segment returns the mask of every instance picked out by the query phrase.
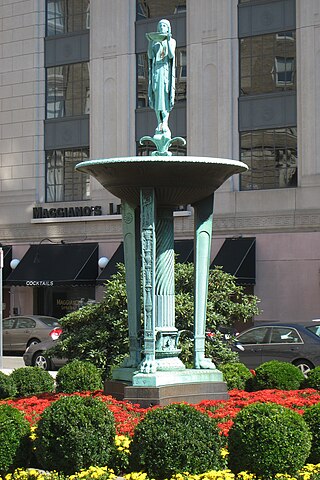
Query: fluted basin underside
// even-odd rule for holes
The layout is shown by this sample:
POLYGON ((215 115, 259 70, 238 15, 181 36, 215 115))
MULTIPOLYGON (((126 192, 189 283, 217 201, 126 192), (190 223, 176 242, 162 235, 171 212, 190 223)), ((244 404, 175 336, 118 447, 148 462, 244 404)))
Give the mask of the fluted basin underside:
POLYGON ((158 205, 174 206, 186 204, 192 204, 209 196, 217 189, 232 175, 246 171, 248 167, 243 162, 226 159, 206 157, 174 156, 140 156, 138 157, 124 157, 94 160, 82 162, 75 166, 78 171, 89 174, 96 178, 104 188, 121 199, 134 205, 138 205, 140 201, 140 188, 145 187, 154 187, 158 205))

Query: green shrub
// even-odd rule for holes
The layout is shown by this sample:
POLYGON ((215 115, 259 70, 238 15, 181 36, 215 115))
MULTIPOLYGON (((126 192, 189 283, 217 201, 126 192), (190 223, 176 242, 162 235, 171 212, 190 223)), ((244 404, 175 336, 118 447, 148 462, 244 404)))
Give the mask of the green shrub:
POLYGON ((219 365, 219 369, 223 374, 224 380, 227 384, 228 390, 237 389, 241 390, 245 390, 248 383, 252 378, 253 376, 249 369, 245 365, 241 363, 227 363, 223 365, 219 365))
POLYGON ((17 389, 13 380, 9 375, 7 375, 0 371, 0 399, 3 399, 16 396, 17 392, 17 389))
POLYGON ((253 390, 271 389, 290 390, 298 390, 305 379, 299 368, 289 363, 273 360, 262 364, 256 369, 256 374, 253 379, 252 384, 253 390))
POLYGON ((304 382, 303 385, 304 388, 310 388, 318 390, 320 390, 320 366, 319 366, 317 367, 316 367, 309 372, 307 377, 304 382))
POLYGON ((37 435, 35 440, 36 456, 41 467, 47 470, 57 470, 69 474, 92 465, 107 465, 114 444, 115 432, 115 426, 113 414, 108 409, 106 405, 100 399, 75 395, 63 397, 53 403, 44 411, 38 424, 37 435))
POLYGON ((213 419, 189 405, 183 404, 172 404, 165 407, 148 411, 145 417, 136 427, 130 448, 131 454, 131 469, 146 471, 150 478, 163 479, 168 478, 175 473, 187 471, 192 474, 203 472, 220 467, 220 453, 221 441, 216 423, 213 419))
POLYGON ((303 417, 311 432, 312 436, 311 448, 310 455, 308 459, 308 463, 316 463, 314 464, 320 463, 320 403, 307 407, 304 413, 303 417))
POLYGON ((92 391, 102 389, 102 379, 100 371, 96 366, 89 362, 74 360, 73 361, 63 366, 58 372, 56 378, 56 392, 71 393, 78 391, 92 391))
POLYGON ((2 404, 0 407, 0 473, 3 474, 17 467, 27 466, 31 449, 30 430, 30 426, 20 411, 10 405, 2 404))
POLYGON ((231 470, 235 473, 246 470, 265 479, 273 478, 276 473, 285 473, 293 475, 303 466, 309 455, 311 444, 311 435, 306 423, 301 415, 285 407, 271 403, 254 403, 242 409, 235 418, 234 423, 229 432, 228 443, 229 452, 228 463, 231 470))
POLYGON ((35 395, 46 392, 54 392, 54 380, 50 374, 46 371, 38 367, 21 367, 13 371, 10 376, 14 383, 16 387, 17 391, 17 396, 22 397, 28 396, 35 395))

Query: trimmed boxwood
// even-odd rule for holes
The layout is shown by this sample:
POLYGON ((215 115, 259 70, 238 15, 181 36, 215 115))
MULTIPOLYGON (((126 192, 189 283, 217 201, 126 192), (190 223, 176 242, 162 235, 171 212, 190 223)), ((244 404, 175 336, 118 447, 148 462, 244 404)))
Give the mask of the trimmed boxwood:
POLYGON ((307 377, 304 382, 303 385, 304 388, 310 388, 318 390, 320 390, 320 366, 317 366, 309 372, 307 377))
POLYGON ((304 382, 305 378, 299 368, 289 363, 273 360, 272 361, 266 362, 260 365, 256 370, 256 374, 252 381, 252 389, 256 391, 264 389, 294 390, 299 389, 304 382))
POLYGON ((23 367, 16 369, 12 372, 10 376, 14 383, 16 387, 17 391, 17 396, 22 397, 40 394, 54 391, 54 380, 48 371, 43 370, 39 367, 30 367, 23 367))
POLYGON ((17 389, 13 380, 10 376, 0 371, 0 399, 5 399, 9 397, 15 397, 17 393, 17 389))
POLYGON ((235 362, 236 363, 228 363, 219 365, 219 369, 223 374, 224 381, 227 383, 228 390, 237 389, 241 390, 245 390, 247 386, 249 381, 252 381, 253 376, 250 371, 244 364, 235 362))
POLYGON ((308 463, 316 463, 314 464, 320 463, 320 403, 313 405, 306 408, 303 417, 307 424, 311 432, 312 436, 311 448, 310 455, 308 459, 308 463))
POLYGON ((145 417, 136 427, 130 448, 131 454, 131 468, 136 471, 145 470, 150 478, 162 479, 169 478, 176 473, 187 471, 191 474, 200 473, 214 469, 219 468, 221 460, 220 454, 221 440, 216 422, 206 414, 200 412, 190 405, 184 404, 172 404, 162 408, 158 408, 148 411, 145 417))
POLYGON ((58 372, 56 378, 56 392, 71 393, 78 391, 94 391, 102 388, 102 378, 100 370, 96 366, 89 362, 77 360, 73 360, 73 361, 63 366, 58 372))
POLYGON ((254 403, 242 409, 235 418, 234 423, 229 432, 228 443, 229 452, 228 461, 229 468, 235 473, 246 471, 254 473, 264 479, 269 479, 274 477, 276 473, 281 473, 293 475, 303 466, 310 453, 311 441, 311 434, 302 416, 288 408, 272 403, 254 403))
POLYGON ((56 470, 71 474, 83 468, 87 468, 91 465, 108 465, 115 438, 115 424, 113 415, 108 409, 105 403, 99 399, 91 397, 83 397, 76 395, 63 397, 51 404, 43 413, 37 427, 37 436, 35 440, 36 456, 41 468, 48 470, 56 470))
POLYGON ((30 426, 20 411, 10 405, 2 404, 0 407, 0 474, 3 475, 10 471, 11 471, 18 467, 24 467, 28 465, 31 449, 30 430, 30 426))

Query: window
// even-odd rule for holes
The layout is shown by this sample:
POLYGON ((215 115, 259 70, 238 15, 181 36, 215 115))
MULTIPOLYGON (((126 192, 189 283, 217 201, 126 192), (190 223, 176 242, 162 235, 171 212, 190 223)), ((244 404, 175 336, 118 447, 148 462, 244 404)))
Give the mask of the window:
POLYGON ((59 150, 46 151, 46 202, 78 201, 88 199, 90 195, 90 180, 89 176, 75 171, 75 164, 89 159, 89 148, 81 149, 59 150))
POLYGON ((237 341, 241 343, 242 344, 255 344, 268 343, 268 338, 271 330, 266 327, 258 327, 256 328, 251 330, 242 334, 241 334, 237 337, 237 341))
POLYGON ((299 334, 296 330, 292 328, 282 327, 275 327, 272 329, 272 333, 270 342, 273 343, 303 343, 303 342, 299 334))
POLYGON ((240 95, 254 95, 279 91, 295 90, 295 65, 296 51, 295 32, 293 31, 279 33, 260 35, 240 39, 240 95))
POLYGON ((36 323, 33 319, 22 317, 17 319, 17 323, 15 328, 24 329, 34 328, 36 327, 36 323))
POLYGON ((294 74, 295 70, 294 63, 294 57, 279 57, 275 56, 275 71, 274 80, 276 83, 276 85, 281 87, 284 86, 293 85, 294 81, 294 74))
MULTIPOLYGON (((137 79, 138 87, 137 108, 144 108, 148 106, 148 83, 149 79, 148 68, 148 62, 147 53, 137 54, 137 79)), ((176 48, 176 84, 175 103, 183 101, 186 101, 187 89, 187 75, 186 52, 186 47, 176 48)))
POLYGON ((144 20, 149 18, 158 17, 162 18, 170 15, 182 13, 186 12, 186 0, 162 0, 160 3, 159 0, 137 0, 137 20, 144 20))
POLYGON ((248 165, 249 170, 240 176, 240 182, 241 190, 252 190, 297 187, 297 131, 295 127, 285 128, 240 132, 240 144, 241 160, 248 165))
POLYGON ((84 115, 89 112, 89 107, 88 98, 90 98, 89 85, 89 65, 87 61, 82 63, 51 67, 46 69, 47 77, 46 118, 55 118, 84 115))
POLYGON ((59 35, 82 31, 90 28, 90 0, 47 0, 47 36, 59 35))

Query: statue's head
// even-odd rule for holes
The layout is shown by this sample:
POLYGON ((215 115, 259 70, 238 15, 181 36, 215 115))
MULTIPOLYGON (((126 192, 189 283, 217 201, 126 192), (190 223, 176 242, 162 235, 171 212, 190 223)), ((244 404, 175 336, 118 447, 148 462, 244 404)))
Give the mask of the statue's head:
POLYGON ((169 21, 165 19, 161 19, 158 23, 157 27, 157 31, 160 33, 171 33, 171 26, 169 21))

